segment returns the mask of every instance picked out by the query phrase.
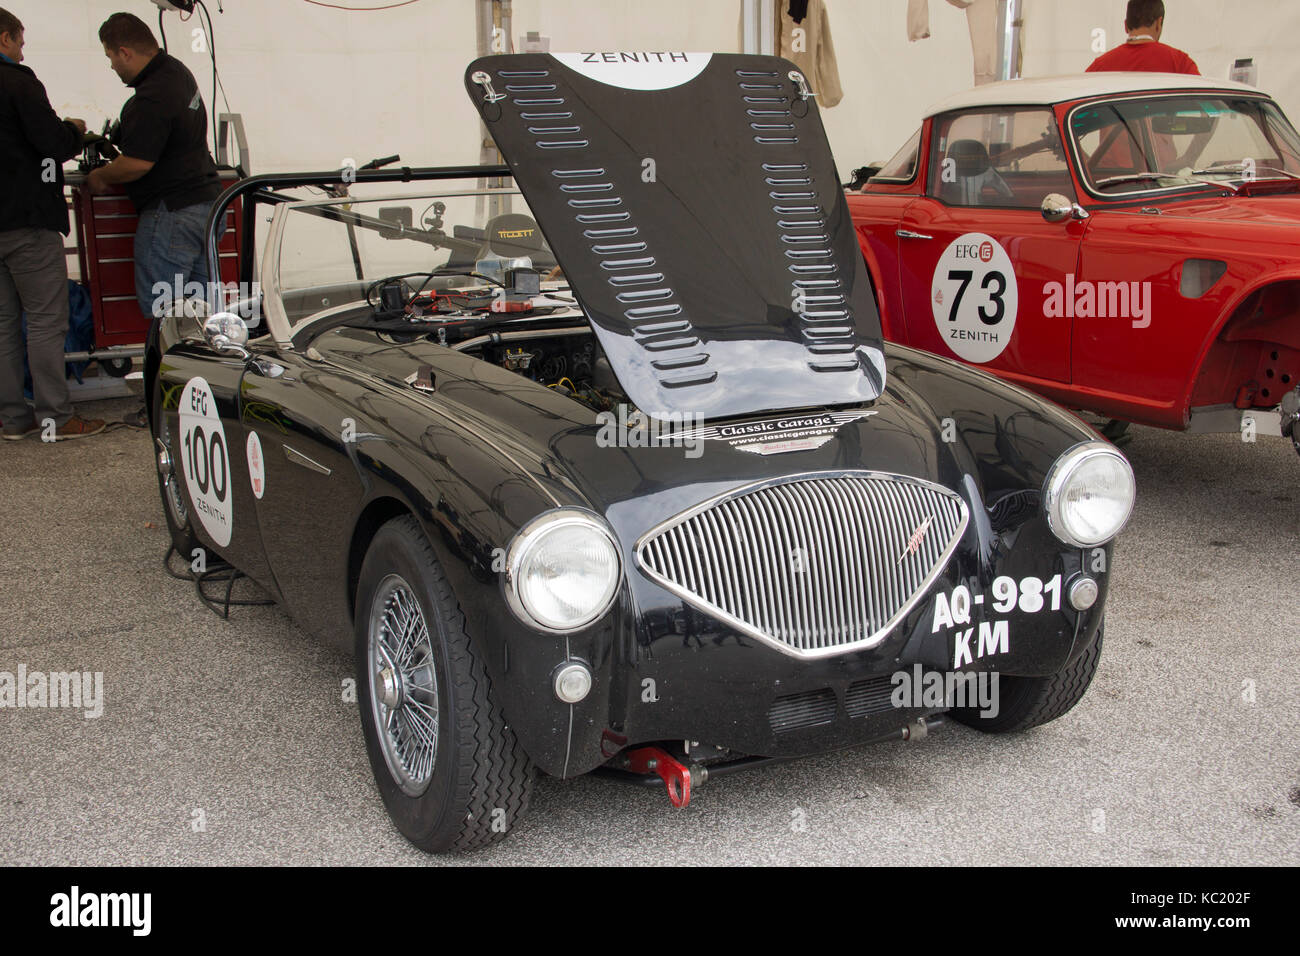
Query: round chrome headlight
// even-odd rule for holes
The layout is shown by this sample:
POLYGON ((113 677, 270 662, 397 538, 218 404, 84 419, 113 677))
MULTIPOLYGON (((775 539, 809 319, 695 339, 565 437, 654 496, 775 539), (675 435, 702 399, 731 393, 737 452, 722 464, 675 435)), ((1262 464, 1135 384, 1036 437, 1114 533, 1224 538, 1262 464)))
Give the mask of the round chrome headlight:
POLYGON ((1121 531, 1131 514, 1135 498, 1135 479, 1127 459, 1113 446, 1104 442, 1087 442, 1069 449, 1054 464, 1046 479, 1044 495, 1044 505, 1049 525, 1054 533, 1062 542, 1075 547, 1090 548, 1106 543, 1121 531))
POLYGON ((562 509, 541 515, 522 528, 512 542, 507 555, 506 594, 513 611, 525 622, 549 631, 566 632, 585 626, 603 615, 613 601, 621 579, 621 558, 612 533, 604 522, 589 512, 562 509))

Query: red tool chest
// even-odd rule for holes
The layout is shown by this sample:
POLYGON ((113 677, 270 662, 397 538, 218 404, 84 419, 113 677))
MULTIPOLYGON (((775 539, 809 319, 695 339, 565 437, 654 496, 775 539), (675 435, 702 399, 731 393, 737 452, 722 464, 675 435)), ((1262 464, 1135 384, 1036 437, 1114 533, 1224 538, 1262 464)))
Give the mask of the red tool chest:
MULTIPOLYGON (((137 219, 134 207, 123 190, 116 188, 108 194, 93 197, 83 186, 84 177, 70 174, 72 205, 81 277, 91 297, 94 316, 96 349, 144 343, 150 320, 140 310, 137 300, 134 275, 133 245, 137 219)), ((238 199, 227 212, 226 232, 219 246, 222 282, 238 282, 238 253, 242 242, 240 204, 238 199)), ((227 186, 235 178, 233 173, 222 175, 227 186)))

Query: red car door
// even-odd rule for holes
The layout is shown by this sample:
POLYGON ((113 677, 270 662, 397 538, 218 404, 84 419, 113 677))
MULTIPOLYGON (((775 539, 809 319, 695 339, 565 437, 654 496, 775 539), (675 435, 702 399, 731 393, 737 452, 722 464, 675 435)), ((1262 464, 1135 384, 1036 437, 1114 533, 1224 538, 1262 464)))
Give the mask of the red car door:
POLYGON ((1043 108, 995 108, 947 113, 932 119, 926 194, 907 206, 898 224, 900 282, 909 343, 915 347, 983 366, 1009 378, 1048 385, 1070 382, 1071 319, 1061 309, 1066 284, 1076 269, 1086 222, 1047 223, 1040 214, 1041 201, 1052 192, 1075 198, 1053 111, 1043 108))
MULTIPOLYGON (((1094 292, 1093 302, 1075 306, 1074 367, 1079 381, 1086 385, 1093 405, 1123 417, 1170 427, 1184 427, 1183 410, 1190 370, 1194 369, 1220 310, 1225 304, 1223 291, 1203 299, 1180 295, 1180 283, 1185 261, 1197 262, 1199 241, 1189 236, 1185 218, 1154 216, 1136 210, 1100 210, 1090 225, 1088 246, 1080 265, 1080 285, 1094 292)), ((1214 250, 1204 262, 1212 266, 1219 263, 1222 253, 1214 250)))

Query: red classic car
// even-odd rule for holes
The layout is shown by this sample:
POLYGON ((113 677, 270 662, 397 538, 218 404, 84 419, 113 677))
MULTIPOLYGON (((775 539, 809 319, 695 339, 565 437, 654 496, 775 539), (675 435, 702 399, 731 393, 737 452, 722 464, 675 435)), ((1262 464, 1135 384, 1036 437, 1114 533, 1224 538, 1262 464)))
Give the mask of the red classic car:
POLYGON ((1244 430, 1291 435, 1300 451, 1300 136, 1274 101, 1252 87, 1181 75, 1098 73, 990 84, 953 97, 932 108, 908 143, 847 202, 876 288, 887 338, 971 363, 1073 408, 1090 410, 1114 420, 1107 434, 1118 435, 1128 422, 1203 432, 1244 430))

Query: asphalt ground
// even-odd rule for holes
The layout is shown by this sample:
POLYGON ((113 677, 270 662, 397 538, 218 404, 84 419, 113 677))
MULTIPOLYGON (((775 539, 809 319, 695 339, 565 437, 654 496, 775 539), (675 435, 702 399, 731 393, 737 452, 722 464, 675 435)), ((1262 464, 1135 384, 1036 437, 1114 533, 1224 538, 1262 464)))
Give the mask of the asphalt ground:
MULTIPOLYGON (((1281 439, 1183 435, 1138 428, 1127 448, 1140 484, 1137 510, 1117 549, 1104 652, 1094 685, 1077 709, 1054 723, 1020 735, 993 737, 949 723, 925 739, 821 756, 711 781, 685 810, 673 810, 665 795, 595 778, 538 781, 530 813, 504 844, 467 857, 431 858, 409 846, 389 823, 370 774, 356 706, 343 700, 352 662, 315 644, 275 607, 237 608, 225 622, 198 603, 191 584, 165 576, 160 565, 167 542, 147 433, 120 427, 97 437, 49 446, 34 440, 0 445, 4 540, 0 563, 0 670, 103 672, 103 716, 60 709, 0 709, 0 864, 835 864, 1300 864, 1300 458, 1281 439)), ((134 402, 117 400, 81 406, 80 413, 118 419, 134 402)))

